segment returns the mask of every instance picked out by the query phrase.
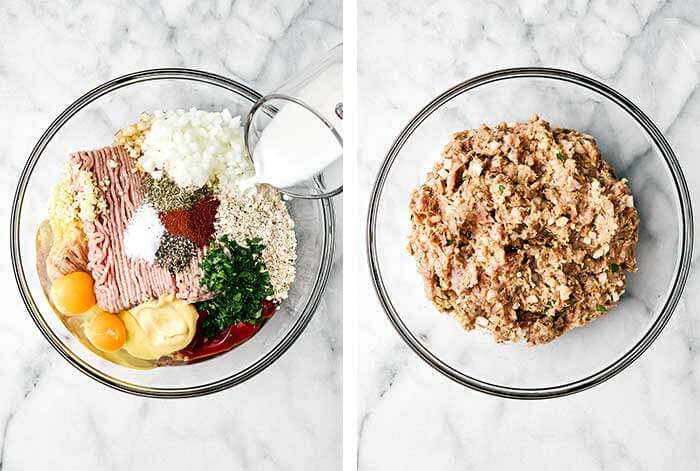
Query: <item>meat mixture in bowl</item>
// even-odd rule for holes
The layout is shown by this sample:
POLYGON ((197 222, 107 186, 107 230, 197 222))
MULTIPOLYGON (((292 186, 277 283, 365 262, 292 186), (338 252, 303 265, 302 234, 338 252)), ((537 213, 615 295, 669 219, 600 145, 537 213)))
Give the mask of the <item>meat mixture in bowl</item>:
POLYGON ((408 250, 415 258, 428 297, 439 310, 449 313, 469 331, 476 326, 490 331, 497 342, 525 340, 530 344, 546 343, 573 329, 601 316, 616 305, 624 291, 626 272, 636 271, 636 249, 639 220, 626 179, 617 179, 612 168, 602 157, 593 137, 570 129, 551 128, 548 122, 535 116, 527 123, 504 123, 456 133, 443 152, 443 158, 433 166, 424 183, 410 194, 411 229, 408 250))

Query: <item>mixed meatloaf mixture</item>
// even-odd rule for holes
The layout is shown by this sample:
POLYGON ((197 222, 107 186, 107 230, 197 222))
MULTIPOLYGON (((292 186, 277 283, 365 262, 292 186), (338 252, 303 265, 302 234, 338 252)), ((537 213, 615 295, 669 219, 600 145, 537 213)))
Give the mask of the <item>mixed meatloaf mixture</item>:
POLYGON ((613 169, 602 157, 593 137, 570 129, 551 128, 548 122, 534 116, 528 123, 504 123, 456 133, 443 152, 443 157, 428 174, 424 183, 410 194, 411 229, 408 249, 415 258, 428 297, 439 310, 449 313, 467 330, 479 327, 490 331, 497 342, 525 340, 530 344, 546 343, 571 330, 603 315, 617 304, 624 291, 626 272, 636 271, 635 252, 639 220, 626 179, 616 179, 613 169))

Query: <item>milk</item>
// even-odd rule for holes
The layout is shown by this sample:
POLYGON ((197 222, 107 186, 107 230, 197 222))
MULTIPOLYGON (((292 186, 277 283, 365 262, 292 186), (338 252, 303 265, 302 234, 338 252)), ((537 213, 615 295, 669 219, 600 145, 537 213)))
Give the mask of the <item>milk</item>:
MULTIPOLYGON (((253 157, 256 173, 255 180, 260 183, 267 183, 279 188, 289 187, 312 177, 320 172, 342 156, 342 147, 333 134, 317 116, 295 103, 286 102, 285 106, 277 113, 263 130, 259 140, 253 152, 253 157)), ((335 111, 337 105, 342 102, 342 64, 334 64, 322 72, 297 92, 294 96, 309 105, 329 120, 342 136, 342 121, 335 111)), ((276 105, 282 102, 272 102, 276 105)))

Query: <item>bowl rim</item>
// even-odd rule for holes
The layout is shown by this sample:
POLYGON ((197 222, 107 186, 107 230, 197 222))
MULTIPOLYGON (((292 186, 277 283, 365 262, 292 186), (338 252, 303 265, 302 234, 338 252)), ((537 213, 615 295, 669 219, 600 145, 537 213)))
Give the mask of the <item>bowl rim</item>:
POLYGON ((436 370, 459 384, 480 392, 499 397, 515 399, 545 399, 574 394, 600 384, 622 371, 639 357, 659 335, 669 320, 680 298, 687 279, 691 263, 693 243, 693 222, 690 195, 679 163, 670 145, 661 132, 645 113, 627 98, 612 88, 590 77, 564 69, 541 67, 519 67, 496 70, 473 77, 450 88, 433 99, 414 116, 395 139, 379 169, 370 197, 366 229, 366 253, 372 282, 379 301, 389 320, 401 337, 416 354, 436 370), (626 352, 610 364, 596 372, 577 380, 554 386, 538 387, 513 387, 496 384, 467 375, 448 365, 430 351, 407 327, 392 303, 385 286, 377 258, 376 241, 376 225, 379 203, 388 174, 402 147, 413 133, 432 113, 457 96, 481 86, 501 81, 523 78, 539 78, 566 82, 583 87, 614 102, 641 126, 651 139, 665 160, 674 181, 680 204, 681 224, 680 257, 671 291, 658 315, 645 334, 626 352))
POLYGON ((310 321, 318 306, 329 277, 333 261, 335 228, 334 207, 331 199, 320 200, 324 232, 321 247, 321 261, 311 293, 298 318, 289 331, 273 348, 251 365, 239 372, 221 379, 198 385, 183 387, 158 387, 146 386, 123 380, 102 372, 79 357, 61 341, 45 321, 32 296, 26 280, 20 252, 19 225, 26 188, 35 167, 45 148, 57 133, 75 114, 94 101, 116 90, 143 82, 163 80, 179 80, 203 83, 227 90, 250 102, 251 106, 263 96, 259 93, 238 81, 220 75, 196 69, 182 68, 157 68, 132 72, 105 82, 82 95, 57 116, 35 144, 20 175, 12 205, 10 229, 10 246, 13 271, 24 304, 34 322, 45 338, 60 355, 81 372, 98 382, 111 388, 137 396, 157 398, 179 398, 203 396, 228 389, 253 377, 268 367, 284 354, 299 337, 310 321))

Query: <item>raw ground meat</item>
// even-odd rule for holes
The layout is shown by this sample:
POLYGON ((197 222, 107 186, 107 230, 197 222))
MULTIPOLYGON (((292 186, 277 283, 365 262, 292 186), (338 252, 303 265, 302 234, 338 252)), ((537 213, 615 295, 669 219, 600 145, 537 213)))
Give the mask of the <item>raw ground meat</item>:
MULTIPOLYGON (((175 294, 179 298, 192 302, 205 299, 207 295, 199 286, 201 249, 191 263, 190 270, 175 274, 155 264, 127 257, 124 252, 123 233, 130 218, 143 201, 144 193, 142 178, 135 171, 133 161, 122 147, 106 147, 98 150, 73 153, 70 159, 75 182, 79 182, 78 174, 82 171, 90 172, 105 204, 105 210, 97 214, 94 221, 83 220, 84 229, 88 242, 88 267, 95 282, 95 291, 98 307, 110 312, 116 312, 156 298, 163 294, 175 294)), ((79 193, 84 190, 77 183, 75 190, 79 193)))

